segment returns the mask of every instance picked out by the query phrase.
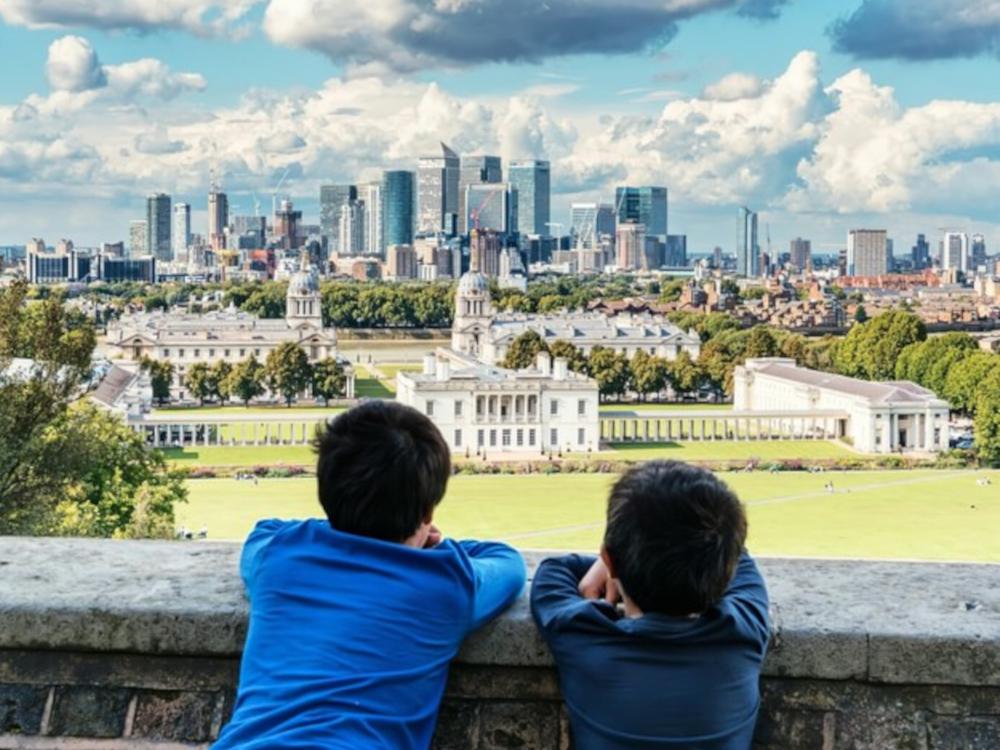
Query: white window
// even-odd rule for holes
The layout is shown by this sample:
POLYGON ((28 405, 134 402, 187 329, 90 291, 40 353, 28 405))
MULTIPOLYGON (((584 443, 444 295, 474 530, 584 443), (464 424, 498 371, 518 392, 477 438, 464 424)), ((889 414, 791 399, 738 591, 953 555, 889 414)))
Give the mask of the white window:
POLYGON ((428 417, 433 417, 434 413, 434 400, 427 400, 425 407, 425 412, 428 417))
POLYGON ((197 360, 200 356, 200 350, 198 349, 194 349, 193 356, 197 360))
POLYGON ((459 428, 454 431, 454 444, 456 448, 462 448, 462 432, 459 428))
POLYGON ((511 443, 511 431, 508 429, 504 429, 502 432, 502 445, 505 447, 509 447, 511 443))
POLYGON ((185 354, 185 350, 183 349, 179 349, 178 352, 178 358, 184 358, 185 354))
POLYGON ((530 429, 528 433, 528 443, 529 447, 534 447, 536 442, 536 432, 534 429, 530 429))
POLYGON ((215 356, 215 352, 214 348, 210 348, 208 351, 208 354, 210 358, 215 356))
POLYGON ((161 355, 164 358, 169 358, 170 354, 170 349, 163 349, 161 355))
POLYGON ((494 430, 490 430, 489 435, 489 441, 490 447, 495 447, 497 444, 497 433, 495 429, 494 430))
POLYGON ((230 356, 230 351, 229 349, 225 349, 224 352, 224 357, 228 359, 230 356))
POLYGON ((550 414, 554 416, 559 414, 559 401, 556 399, 552 399, 550 402, 550 414))
POLYGON ((239 351, 239 356, 240 358, 244 358, 245 356, 245 349, 241 348, 239 351))
POLYGON ((480 449, 485 446, 485 431, 480 429, 477 435, 477 445, 480 449))
POLYGON ((523 429, 518 429, 516 432, 516 445, 521 448, 524 444, 524 433, 523 429))
POLYGON ((578 431, 578 445, 584 445, 586 441, 585 439, 586 435, 585 429, 581 428, 578 431))
POLYGON ((586 416, 586 400, 580 399, 578 402, 578 416, 586 416))
POLYGON ((456 400, 454 403, 454 417, 461 417, 463 410, 463 402, 460 400, 456 400))
POLYGON ((550 429, 550 447, 556 447, 558 443, 558 429, 550 429))

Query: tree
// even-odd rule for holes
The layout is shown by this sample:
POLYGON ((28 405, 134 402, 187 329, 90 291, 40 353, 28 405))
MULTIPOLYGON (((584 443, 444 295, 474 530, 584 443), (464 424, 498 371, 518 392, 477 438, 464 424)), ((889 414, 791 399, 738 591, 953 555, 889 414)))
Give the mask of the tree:
POLYGON ((624 394, 628 386, 630 375, 629 361, 624 355, 607 348, 598 346, 593 348, 588 359, 588 372, 590 376, 597 380, 600 397, 613 396, 620 396, 624 394))
POLYGON ((640 349, 633 357, 630 364, 630 385, 632 390, 639 395, 640 400, 645 400, 646 395, 658 393, 667 386, 670 375, 666 361, 661 358, 653 356, 640 349))
POLYGON ((672 381, 678 393, 687 394, 698 390, 703 379, 703 375, 700 369, 687 351, 681 350, 671 364, 672 376, 672 381))
POLYGON ((944 388, 940 395, 947 399, 954 409, 970 414, 975 410, 980 385, 987 381, 993 371, 1000 370, 1000 355, 984 351, 977 351, 971 353, 951 368, 946 378, 944 388))
POLYGON ((269 353, 265 365, 265 376, 269 387, 275 393, 280 393, 289 408, 294 399, 311 385, 312 370, 305 352, 299 345, 293 342, 286 342, 281 344, 269 353))
POLYGON ((743 359, 754 358, 773 357, 780 354, 780 348, 777 340, 775 336, 767 326, 759 325, 751 328, 747 337, 746 342, 745 351, 743 359))
POLYGON ((862 304, 858 304, 854 313, 853 320, 857 323, 862 323, 866 322, 869 318, 867 312, 862 304))
POLYGON ((217 398, 223 405, 231 394, 229 387, 229 380, 233 367, 230 363, 224 360, 219 360, 212 365, 210 372, 210 383, 212 387, 212 397, 217 398))
POLYGON ((192 365, 188 370, 185 376, 185 384, 192 396, 198 399, 200 404, 204 405, 206 399, 210 398, 214 392, 214 386, 211 368, 207 363, 199 362, 192 365))
POLYGON ((265 369, 252 354, 249 358, 237 364, 232 370, 227 378, 226 389, 229 395, 240 400, 247 408, 251 400, 258 397, 264 393, 265 369))
POLYGON ((549 352, 549 347, 539 333, 533 330, 528 330, 516 337, 509 347, 501 366, 510 369, 522 369, 532 366, 535 362, 539 352, 549 352))
POLYGON ((975 417, 974 421, 976 448, 980 460, 990 464, 1000 463, 1000 368, 993 368, 985 379, 980 385, 976 398, 975 417))
POLYGON ((313 368, 312 379, 312 392, 315 397, 322 398, 327 405, 334 399, 345 395, 347 379, 343 366, 334 358, 327 358, 316 363, 313 368))
POLYGON ((586 372, 587 364, 587 359, 581 350, 568 341, 562 340, 555 340, 549 347, 549 352, 553 358, 562 358, 567 360, 570 371, 581 373, 586 372))
POLYGON ((927 339, 926 327, 920 318, 910 313, 894 310, 877 315, 867 322, 855 325, 837 347, 836 367, 839 372, 848 376, 865 378, 871 380, 886 380, 895 377, 896 363, 902 351, 909 345, 927 339))
POLYGON ((141 368, 149 374, 150 378, 153 398, 161 405, 171 399, 170 389, 173 382, 175 369, 173 364, 168 360, 154 360, 146 357, 141 363, 141 368))

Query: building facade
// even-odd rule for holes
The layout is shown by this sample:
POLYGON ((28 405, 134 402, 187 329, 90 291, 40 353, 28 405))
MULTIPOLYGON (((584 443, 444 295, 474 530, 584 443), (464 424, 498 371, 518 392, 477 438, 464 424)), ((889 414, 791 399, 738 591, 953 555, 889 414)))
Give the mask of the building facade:
POLYGON ((760 248, 758 240, 758 214, 745 207, 739 207, 738 212, 738 229, 736 247, 736 272, 738 276, 745 278, 755 278, 760 276, 760 248))
POLYGON ((147 251, 163 262, 171 262, 173 255, 173 250, 171 240, 171 196, 161 193, 157 193, 147 197, 146 212, 147 251))
POLYGON ((790 241, 790 261, 797 271, 804 272, 812 269, 812 260, 811 241, 807 239, 797 238, 790 241))
POLYGON ((943 236, 941 243, 940 265, 943 270, 952 270, 967 273, 970 267, 970 247, 968 234, 961 232, 946 232, 943 236))
POLYGON ((365 252, 365 222, 366 204, 362 201, 354 200, 342 205, 338 232, 337 236, 338 244, 329 248, 342 255, 359 255, 365 252))
POLYGON ((847 276, 855 276, 872 277, 886 274, 889 270, 890 257, 886 230, 872 230, 860 229, 849 231, 848 235, 846 256, 847 276))
POLYGON ((571 208, 571 221, 570 234, 573 245, 576 249, 595 250, 600 247, 601 237, 615 238, 616 222, 614 208, 611 204, 603 203, 572 203, 571 208))
POLYGON ((320 231, 326 242, 328 248, 332 253, 340 250, 340 225, 343 207, 359 199, 358 187, 351 184, 327 184, 320 187, 320 231))
POLYGON ((176 203, 173 209, 173 256, 175 261, 185 256, 190 243, 191 229, 191 220, 190 205, 186 203, 176 203))
POLYGON ((466 187, 466 202, 468 213, 466 225, 470 234, 473 230, 486 231, 494 231, 507 236, 515 235, 518 231, 518 218, 519 194, 507 183, 485 183, 466 187))
POLYGON ((877 383, 811 370, 796 365, 794 360, 779 358, 748 359, 745 364, 736 368, 734 376, 734 411, 742 413, 784 411, 840 413, 839 437, 848 439, 856 450, 866 453, 932 453, 948 449, 949 405, 926 389, 907 381, 877 383))
POLYGON ((216 190, 211 190, 208 196, 208 239, 210 248, 215 251, 226 249, 226 229, 228 225, 229 215, 228 197, 226 193, 216 190))
POLYGON ((509 370, 482 363, 471 356, 453 350, 440 349, 426 359, 421 373, 400 372, 397 377, 397 400, 422 412, 432 419, 453 452, 470 454, 565 452, 586 452, 598 450, 600 441, 598 390, 596 382, 587 376, 569 371, 566 360, 551 361, 547 353, 540 353, 534 366, 521 370, 509 370))
POLYGON ((441 142, 441 154, 421 157, 418 163, 417 184, 418 196, 418 215, 417 228, 420 233, 443 233, 450 236, 454 234, 459 207, 459 185, 460 159, 458 154, 441 142))
POLYGON ((549 224, 551 219, 551 185, 550 162, 543 160, 521 160, 511 162, 508 169, 508 180, 511 190, 517 195, 517 231, 523 235, 533 235, 544 236, 550 234, 549 224))
POLYGON ((412 245, 414 239, 415 219, 414 211, 415 205, 415 174, 409 171, 395 170, 383 172, 382 198, 384 237, 384 246, 397 245, 412 245))
POLYGON ((646 226, 640 223, 628 222, 618 224, 616 236, 616 265, 619 270, 624 271, 640 270, 646 264, 646 226))
POLYGON ((619 225, 630 222, 644 225, 648 236, 655 237, 665 244, 668 233, 668 190, 664 187, 631 187, 625 186, 616 188, 617 222, 619 225))
POLYGON ((473 185, 496 183, 502 182, 502 167, 500 157, 485 155, 474 155, 472 156, 462 156, 460 160, 459 187, 458 232, 463 235, 468 234, 471 228, 468 222, 467 189, 473 185))

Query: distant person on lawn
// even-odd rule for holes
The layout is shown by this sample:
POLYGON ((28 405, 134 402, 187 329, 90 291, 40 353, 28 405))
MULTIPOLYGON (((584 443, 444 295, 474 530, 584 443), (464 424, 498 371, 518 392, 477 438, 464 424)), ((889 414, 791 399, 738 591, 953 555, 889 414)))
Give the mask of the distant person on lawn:
POLYGON ((451 468, 449 449, 435 426, 418 411, 392 402, 371 401, 338 416, 317 439, 319 500, 328 518, 320 520, 259 522, 246 541, 240 569, 250 598, 250 625, 242 660, 238 695, 233 716, 214 748, 227 748, 426 749, 430 744, 450 664, 464 638, 510 605, 525 585, 525 566, 518 552, 502 543, 446 540, 433 524, 434 510, 444 495, 451 468))
POLYGON ((677 462, 655 461, 633 469, 619 479, 610 492, 603 547, 598 558, 571 555, 543 560, 533 580, 531 603, 533 615, 556 660, 577 750, 634 750, 674 748, 689 750, 749 750, 760 701, 758 681, 769 638, 768 597, 763 579, 744 546, 747 528, 743 507, 733 492, 710 472, 677 462))

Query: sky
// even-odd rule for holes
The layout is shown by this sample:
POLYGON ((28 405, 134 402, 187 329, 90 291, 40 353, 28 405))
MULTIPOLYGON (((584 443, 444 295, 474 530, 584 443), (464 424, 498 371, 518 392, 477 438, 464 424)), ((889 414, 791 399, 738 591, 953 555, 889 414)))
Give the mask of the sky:
POLYGON ((568 223, 572 201, 612 200, 616 184, 665 185, 670 193, 670 233, 687 234, 690 253, 734 247, 741 204, 760 212, 761 243, 784 251, 797 235, 812 239, 816 253, 837 250, 851 228, 886 228, 903 254, 921 231, 934 241, 944 229, 984 233, 991 253, 1000 248, 1000 0, 568 0, 70 0, 0 0, 0 244, 21 244, 38 235, 51 244, 66 236, 82 246, 127 239, 129 220, 144 217, 146 194, 161 191, 193 205, 193 231, 205 232, 208 188, 213 174, 239 213, 268 212, 276 183, 288 173, 278 195, 292 199, 317 224, 320 183, 374 180, 384 168, 416 168, 416 160, 443 141, 461 153, 495 153, 505 158, 548 158, 553 164, 553 221, 568 223))

